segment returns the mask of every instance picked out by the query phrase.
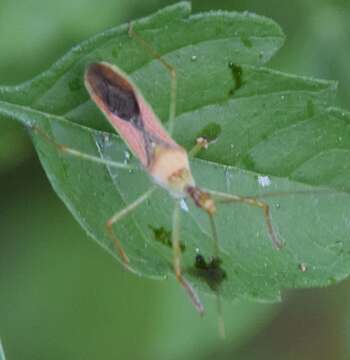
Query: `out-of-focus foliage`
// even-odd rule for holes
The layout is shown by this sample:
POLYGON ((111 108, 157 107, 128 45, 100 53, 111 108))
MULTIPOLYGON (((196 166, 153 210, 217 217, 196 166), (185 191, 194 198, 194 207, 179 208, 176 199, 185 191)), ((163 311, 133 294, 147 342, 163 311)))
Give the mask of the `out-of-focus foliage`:
POLYGON ((5 355, 1 341, 1 338, 0 340, 0 360, 5 360, 5 355))
POLYGON ((29 140, 25 130, 18 124, 14 124, 13 122, 3 121, 0 119, 0 174, 9 171, 24 161, 30 159, 33 153, 32 146, 29 140))

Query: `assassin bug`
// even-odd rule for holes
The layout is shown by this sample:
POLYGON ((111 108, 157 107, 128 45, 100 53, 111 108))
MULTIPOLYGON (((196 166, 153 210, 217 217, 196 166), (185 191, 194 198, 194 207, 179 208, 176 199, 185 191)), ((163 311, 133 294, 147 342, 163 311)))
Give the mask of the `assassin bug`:
MULTIPOLYGON (((135 32, 130 23, 129 28, 129 35, 148 51, 153 57, 157 59, 170 74, 171 84, 168 130, 166 131, 148 103, 144 99, 140 91, 124 72, 114 65, 104 62, 90 64, 86 69, 84 81, 91 98, 139 161, 143 169, 149 174, 155 185, 126 207, 112 216, 106 223, 106 229, 113 241, 126 268, 132 269, 128 257, 122 246, 122 239, 117 238, 116 224, 149 198, 157 186, 166 189, 175 200, 173 215, 173 228, 171 234, 171 239, 173 251, 173 267, 177 280, 184 288, 198 312, 203 314, 204 308, 197 294, 189 282, 184 278, 181 266, 180 221, 180 200, 185 199, 191 199, 195 205, 208 214, 214 245, 213 259, 218 259, 211 263, 219 263, 219 243, 214 217, 217 210, 216 204, 223 203, 243 203, 260 209, 265 221, 268 234, 274 246, 278 249, 282 247, 282 243, 279 239, 273 227, 268 204, 254 197, 249 197, 230 194, 199 188, 196 184, 191 172, 189 158, 208 146, 208 142, 203 138, 197 139, 197 144, 189 153, 171 137, 175 125, 176 109, 176 96, 177 80, 175 68, 167 62, 148 45, 139 34, 135 32)), ((49 141, 53 143, 62 151, 68 154, 112 166, 129 169, 126 164, 107 161, 81 152, 77 150, 55 142, 39 129, 34 128, 49 141)), ((209 270, 209 265, 205 265, 205 270, 209 270)))

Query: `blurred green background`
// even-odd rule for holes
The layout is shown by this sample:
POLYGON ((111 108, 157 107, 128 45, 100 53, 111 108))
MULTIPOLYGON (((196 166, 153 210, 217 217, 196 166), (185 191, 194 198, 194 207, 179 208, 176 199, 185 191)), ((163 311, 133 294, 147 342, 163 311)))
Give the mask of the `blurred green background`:
MULTIPOLYGON (((26 359, 213 359, 350 359, 350 281, 326 289, 286 292, 282 305, 272 305, 236 302, 225 304, 225 315, 228 331, 226 342, 219 339, 216 327, 215 300, 206 298, 207 317, 200 319, 181 290, 173 280, 158 282, 138 278, 126 272, 97 245, 88 239, 53 192, 38 162, 24 130, 15 123, 0 118, 0 336, 9 360, 26 359)), ((0 0, 0 84, 16 84, 29 79, 46 69, 72 46, 96 33, 134 18, 146 15, 174 1, 158 0, 139 1, 135 0, 62 0, 58 2, 39 0, 0 0)), ((338 105, 348 109, 350 91, 350 73, 347 68, 350 61, 350 46, 348 38, 350 31, 350 2, 346 0, 297 0, 288 3, 275 0, 194 0, 193 12, 215 9, 247 10, 271 17, 281 25, 287 36, 286 44, 268 66, 283 71, 339 81, 338 105)))

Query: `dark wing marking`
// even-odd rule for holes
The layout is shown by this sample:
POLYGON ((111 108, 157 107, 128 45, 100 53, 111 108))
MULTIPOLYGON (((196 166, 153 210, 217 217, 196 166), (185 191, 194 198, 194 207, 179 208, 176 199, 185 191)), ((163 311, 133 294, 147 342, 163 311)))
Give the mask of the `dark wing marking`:
POLYGON ((112 84, 108 79, 103 79, 103 82, 101 83, 102 95, 107 105, 109 110, 120 118, 125 121, 131 121, 140 114, 140 110, 134 93, 121 88, 118 84, 112 84))
POLYGON ((105 63, 94 63, 89 66, 85 74, 87 87, 93 96, 95 102, 98 102, 105 112, 115 115, 119 119, 128 123, 139 131, 145 152, 146 158, 146 168, 153 162, 156 147, 160 145, 165 148, 170 146, 168 142, 163 140, 155 134, 148 130, 142 117, 139 101, 136 94, 133 86, 127 78, 121 72, 117 72, 112 66, 105 63))
POLYGON ((93 88, 94 92, 106 106, 111 113, 117 116, 122 120, 130 122, 138 129, 143 129, 143 123, 140 114, 140 108, 134 91, 128 82, 121 76, 102 64, 91 64, 88 70, 88 77, 90 86, 93 88))

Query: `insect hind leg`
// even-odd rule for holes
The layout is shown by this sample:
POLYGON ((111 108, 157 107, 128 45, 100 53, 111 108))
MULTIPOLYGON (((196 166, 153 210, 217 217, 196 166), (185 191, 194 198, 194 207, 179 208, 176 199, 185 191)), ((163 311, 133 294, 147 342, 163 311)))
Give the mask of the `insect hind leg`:
POLYGON ((158 60, 163 67, 167 70, 170 76, 171 81, 170 90, 169 118, 168 123, 168 131, 171 136, 174 130, 176 111, 177 86, 177 75, 175 67, 164 60, 164 58, 145 40, 133 29, 133 25, 130 21, 128 31, 129 36, 135 39, 145 50, 147 52, 154 58, 158 60))
POLYGON ((122 209, 117 212, 107 221, 106 226, 107 232, 112 240, 125 266, 128 267, 129 259, 113 229, 113 227, 116 223, 120 221, 128 215, 150 197, 153 192, 155 191, 156 187, 152 187, 147 191, 126 207, 122 209))
POLYGON ((199 313, 203 315, 204 308, 197 294, 193 288, 187 280, 183 277, 181 267, 181 258, 180 235, 180 207, 178 201, 176 203, 173 214, 172 244, 173 250, 173 264, 175 275, 177 280, 185 290, 189 296, 194 306, 199 313))
POLYGON ((270 209, 269 205, 265 202, 255 197, 243 196, 224 193, 210 190, 205 190, 214 197, 217 203, 242 203, 254 207, 261 209, 270 239, 275 248, 278 250, 282 249, 284 245, 282 241, 279 238, 273 226, 271 218, 270 209))

